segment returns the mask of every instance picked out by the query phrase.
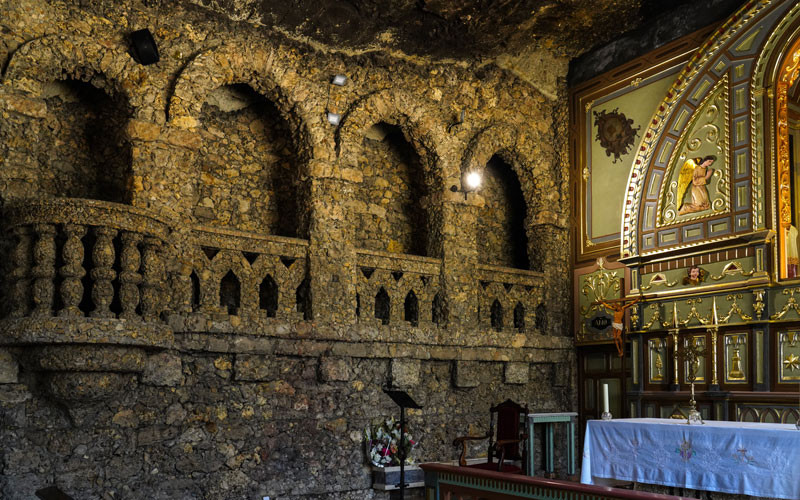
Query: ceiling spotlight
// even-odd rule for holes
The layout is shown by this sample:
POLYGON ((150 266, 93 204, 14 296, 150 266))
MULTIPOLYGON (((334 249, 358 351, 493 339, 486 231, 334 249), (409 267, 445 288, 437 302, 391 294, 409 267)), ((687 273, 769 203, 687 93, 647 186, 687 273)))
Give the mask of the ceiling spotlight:
POLYGON ((342 86, 347 82, 347 78, 345 75, 337 74, 338 75, 334 75, 331 82, 333 85, 342 86))
POLYGON ((481 186, 482 179, 480 173, 473 171, 468 173, 465 177, 466 188, 471 191, 476 189, 481 186))
POLYGON ((339 125, 341 119, 341 115, 336 113, 329 112, 328 111, 326 115, 328 123, 335 126, 339 125))

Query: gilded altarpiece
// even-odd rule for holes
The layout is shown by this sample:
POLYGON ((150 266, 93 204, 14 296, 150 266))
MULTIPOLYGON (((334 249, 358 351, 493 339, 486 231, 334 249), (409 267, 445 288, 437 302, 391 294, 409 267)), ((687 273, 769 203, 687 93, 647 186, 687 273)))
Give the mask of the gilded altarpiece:
POLYGON ((625 194, 621 224, 620 261, 631 269, 629 299, 644 295, 635 315, 641 320, 628 331, 632 346, 640 346, 641 371, 646 375, 630 389, 631 415, 668 417, 680 413, 689 389, 688 372, 696 370, 697 399, 705 418, 792 423, 800 416, 800 285, 798 273, 788 268, 790 254, 786 242, 789 221, 796 226, 800 210, 791 217, 786 207, 799 193, 790 191, 800 173, 786 157, 794 150, 784 129, 791 126, 791 107, 782 101, 797 95, 793 86, 800 73, 800 3, 787 0, 763 0, 746 4, 707 39, 667 90, 638 145, 625 194), (682 355, 692 342, 703 353, 691 367, 682 355))
POLYGON ((637 145, 659 102, 691 55, 710 32, 709 28, 677 40, 653 53, 638 58, 608 74, 602 75, 581 84, 571 90, 571 133, 577 146, 571 152, 573 180, 581 202, 576 204, 576 221, 580 232, 576 241, 576 257, 579 262, 616 254, 620 239, 620 221, 626 188, 637 145))
POLYGON ((575 270, 575 293, 577 308, 575 322, 577 329, 576 342, 581 344, 592 343, 604 343, 612 340, 612 327, 613 315, 599 302, 617 299, 624 293, 624 280, 626 268, 618 263, 609 263, 602 259, 598 259, 594 265, 575 270))

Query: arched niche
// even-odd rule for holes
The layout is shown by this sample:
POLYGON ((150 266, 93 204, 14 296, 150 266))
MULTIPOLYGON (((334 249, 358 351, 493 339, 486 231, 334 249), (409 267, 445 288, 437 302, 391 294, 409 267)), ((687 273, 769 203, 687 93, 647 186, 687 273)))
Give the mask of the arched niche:
POLYGON ((478 254, 480 263, 522 269, 529 269, 528 245, 525 221, 527 214, 527 207, 518 178, 512 167, 498 155, 493 155, 484 167, 481 188, 481 194, 485 204, 478 210, 477 229, 478 254))
POLYGON ((342 124, 335 134, 338 164, 343 176, 354 183, 353 198, 348 204, 351 208, 356 245, 369 249, 429 256, 439 256, 441 244, 441 200, 444 174, 437 147, 446 141, 446 132, 429 115, 435 109, 435 104, 395 89, 373 93, 357 102, 345 113, 342 124))
MULTIPOLYGON (((304 97, 310 90, 305 83, 292 78, 297 74, 271 48, 258 45, 249 40, 241 40, 240 43, 230 43, 200 53, 185 67, 178 77, 168 105, 168 126, 193 130, 203 124, 202 116, 209 100, 214 98, 219 88, 249 86, 259 98, 268 101, 282 121, 281 129, 289 148, 290 165, 281 165, 281 168, 291 169, 293 178, 302 183, 310 176, 309 165, 310 158, 326 158, 326 151, 315 150, 325 143, 321 128, 309 127, 309 113, 304 107, 304 97)), ((291 215, 296 231, 289 231, 288 222, 279 222, 274 230, 280 233, 294 232, 296 237, 307 237, 307 215, 309 211, 306 186, 297 186, 293 203, 297 206, 297 217, 291 215)), ((259 125, 255 124, 256 132, 260 134, 259 125)))
POLYGON ((129 203, 128 183, 131 177, 131 144, 126 131, 126 127, 131 115, 129 107, 119 99, 115 99, 90 83, 72 79, 51 82, 45 86, 43 93, 47 107, 45 126, 39 129, 38 147, 47 152, 38 156, 41 171, 40 186, 42 193, 50 196, 94 199, 122 203, 129 203))
POLYGON ((282 236, 297 237, 301 218, 298 191, 298 172, 299 156, 288 125, 273 103, 245 83, 222 85, 208 94, 198 117, 198 132, 203 139, 197 159, 197 167, 200 171, 196 191, 196 201, 193 212, 196 219, 204 224, 235 228, 241 230, 282 236))
MULTIPOLYGON (((632 165, 626 192, 621 223, 621 256, 624 263, 644 262, 657 255, 691 248, 694 253, 703 247, 734 239, 743 242, 768 240, 772 230, 778 233, 777 251, 783 253, 785 229, 781 229, 780 196, 788 197, 788 176, 781 177, 775 151, 781 150, 776 138, 776 83, 780 64, 800 28, 800 4, 786 0, 749 3, 729 18, 701 47, 678 76, 657 108, 643 137, 632 165), (695 167, 709 154, 717 156, 706 168, 715 170, 706 181, 702 180, 704 169, 695 167), (695 203, 694 199, 706 198, 708 203, 695 203)), ((758 271, 765 271, 765 259, 761 259, 758 271)), ((776 252, 776 260, 786 258, 776 252)))
POLYGON ((364 137, 358 160, 358 167, 363 179, 356 190, 352 213, 356 245, 362 248, 408 254, 426 255, 428 246, 428 222, 423 202, 428 195, 428 189, 420 156, 397 125, 380 122, 370 127, 364 137))
POLYGON ((103 46, 87 38, 53 35, 34 40, 23 45, 13 54, 5 74, 4 84, 17 93, 13 99, 15 112, 9 116, 4 128, 12 137, 9 142, 17 144, 7 159, 3 176, 9 176, 7 183, 19 187, 9 190, 17 196, 43 196, 85 198, 124 203, 130 202, 130 180, 132 176, 132 153, 126 126, 136 111, 133 103, 141 102, 141 92, 131 80, 133 60, 120 48, 103 46))
POLYGON ((478 225, 475 229, 480 252, 492 245, 498 264, 544 272, 547 261, 557 257, 555 249, 562 246, 566 232, 566 208, 560 204, 560 186, 556 178, 553 165, 536 162, 537 155, 530 148, 532 141, 520 137, 521 132, 514 127, 503 124, 493 124, 472 138, 468 145, 461 164, 461 175, 477 170, 485 178, 478 192, 487 202, 487 206, 479 211, 478 225), (484 231, 490 218, 496 221, 490 225, 498 228, 496 239, 502 239, 503 243, 489 245, 480 241, 488 236, 479 234, 484 231), (502 204, 502 211, 492 208, 502 204))

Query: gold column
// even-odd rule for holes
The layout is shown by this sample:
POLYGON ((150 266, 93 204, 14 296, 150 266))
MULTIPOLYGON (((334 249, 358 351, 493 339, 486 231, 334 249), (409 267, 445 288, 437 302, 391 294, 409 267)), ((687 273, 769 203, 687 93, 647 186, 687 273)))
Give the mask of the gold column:
POLYGON ((718 325, 719 321, 717 312, 716 301, 716 297, 714 297, 712 307, 712 327, 708 330, 711 336, 712 352, 712 376, 711 385, 719 385, 718 378, 718 334, 719 330, 718 325))
POLYGON ((673 328, 668 331, 672 335, 673 341, 673 384, 677 386, 680 384, 678 372, 679 368, 678 356, 679 330, 679 325, 677 313, 677 302, 673 302, 673 328))

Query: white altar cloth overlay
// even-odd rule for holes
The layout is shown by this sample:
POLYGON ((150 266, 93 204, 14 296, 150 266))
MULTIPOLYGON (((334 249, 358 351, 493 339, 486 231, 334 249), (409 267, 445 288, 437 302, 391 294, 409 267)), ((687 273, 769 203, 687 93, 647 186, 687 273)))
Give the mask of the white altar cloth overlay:
POLYGON ((704 425, 686 425, 685 420, 644 418, 637 419, 591 420, 587 422, 582 463, 581 483, 594 485, 600 479, 613 479, 762 497, 771 497, 800 500, 800 431, 792 424, 775 424, 740 422, 707 421, 704 425))

